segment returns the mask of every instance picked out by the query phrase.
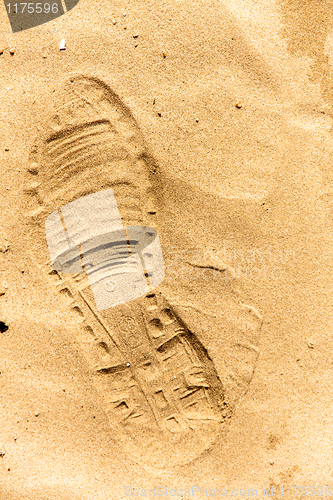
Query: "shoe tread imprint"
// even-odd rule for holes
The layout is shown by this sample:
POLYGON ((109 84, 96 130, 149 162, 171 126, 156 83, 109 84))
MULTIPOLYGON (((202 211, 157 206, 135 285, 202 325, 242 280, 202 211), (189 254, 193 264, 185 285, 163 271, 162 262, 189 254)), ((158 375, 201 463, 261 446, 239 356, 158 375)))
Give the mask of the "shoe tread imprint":
POLYGON ((124 225, 142 225, 149 220, 149 207, 154 205, 152 191, 159 182, 157 166, 147 150, 139 127, 130 111, 107 85, 95 78, 76 76, 63 85, 54 99, 54 111, 46 121, 44 132, 31 149, 24 191, 26 195, 27 223, 33 248, 33 258, 42 273, 78 316, 77 338, 90 368, 95 385, 101 395, 116 439, 121 442, 130 457, 139 462, 160 468, 166 468, 189 462, 211 447, 232 413, 233 407, 239 396, 245 392, 252 377, 258 353, 256 336, 260 329, 260 319, 249 309, 233 304, 229 311, 214 317, 179 301, 167 287, 160 286, 157 290, 127 304, 98 312, 85 274, 65 274, 53 270, 49 260, 44 227, 46 218, 61 206, 82 196, 112 187, 124 225))

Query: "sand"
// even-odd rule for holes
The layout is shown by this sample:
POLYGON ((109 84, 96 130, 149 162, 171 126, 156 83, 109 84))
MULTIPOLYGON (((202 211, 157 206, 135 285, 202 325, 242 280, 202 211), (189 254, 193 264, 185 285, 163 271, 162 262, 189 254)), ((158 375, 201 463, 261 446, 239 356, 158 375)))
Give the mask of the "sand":
MULTIPOLYGON (((114 2, 82 0, 69 14, 43 25, 13 35, 4 8, 1 15, 1 142, 0 337, 1 353, 0 500, 113 500, 150 497, 181 498, 223 497, 239 496, 265 498, 268 488, 278 500, 289 496, 288 487, 303 485, 308 496, 314 486, 317 496, 329 496, 331 484, 331 431, 332 329, 331 322, 332 188, 332 26, 330 2, 224 0, 220 2, 114 2), (143 296, 127 305, 94 314, 84 302, 74 276, 52 273, 46 242, 45 221, 49 215, 74 199, 114 187, 114 173, 119 166, 128 181, 138 180, 141 215, 130 224, 151 226, 159 233, 166 276, 155 292, 154 317, 143 296), (134 340, 148 330, 152 320, 183 330, 177 336, 210 375, 208 387, 193 370, 186 381, 208 400, 195 416, 192 409, 183 410, 184 428, 170 431, 164 425, 172 412, 161 404, 156 426, 134 422, 135 431, 115 415, 113 370, 103 350, 111 337, 118 340, 136 376, 140 362, 137 346, 125 347, 135 322, 134 340), (49 180, 53 166, 45 151, 55 115, 65 107, 70 79, 91 78, 119 97, 121 113, 128 113, 130 131, 138 142, 122 165, 114 159, 110 169, 98 170, 94 159, 80 167, 81 181, 59 177, 56 182, 63 191, 47 201, 49 180), (66 40, 66 51, 58 50, 62 39, 66 40), (102 351, 101 358, 95 357, 96 346, 102 351)), ((159 384, 170 395, 174 371, 158 368, 159 384)), ((159 358, 163 349, 150 347, 149 355, 159 358)), ((124 131, 117 131, 128 150, 130 141, 124 131)), ((128 195, 116 192, 117 203, 121 205, 128 195)), ((85 300, 95 303, 88 286, 85 300)), ((120 209, 124 224, 127 215, 120 209)))

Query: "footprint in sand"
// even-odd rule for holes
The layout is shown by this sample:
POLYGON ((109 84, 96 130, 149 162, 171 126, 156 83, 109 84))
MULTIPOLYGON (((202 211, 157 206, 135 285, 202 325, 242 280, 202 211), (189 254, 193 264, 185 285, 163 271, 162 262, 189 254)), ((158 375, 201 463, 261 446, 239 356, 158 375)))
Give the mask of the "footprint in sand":
MULTIPOLYGON (((60 292, 69 296, 73 307, 84 319, 85 326, 78 333, 83 352, 90 366, 96 386, 102 397, 115 437, 134 460, 158 467, 166 467, 191 461, 212 445, 232 414, 233 405, 238 397, 245 392, 252 376, 258 353, 254 338, 260 329, 261 321, 249 310, 239 313, 237 307, 229 319, 231 342, 223 360, 202 330, 201 334, 193 330, 188 320, 158 287, 128 302, 102 310, 97 307, 92 289, 79 259, 76 268, 64 273, 47 263, 48 255, 45 232, 45 223, 50 215, 65 205, 88 195, 111 189, 116 201, 123 227, 154 227, 159 197, 162 189, 157 165, 147 150, 140 128, 129 110, 106 84, 96 78, 77 76, 68 80, 60 89, 55 100, 54 112, 43 125, 44 132, 31 151, 27 175, 31 177, 31 185, 26 190, 30 200, 30 219, 37 229, 33 232, 37 262, 58 280, 60 292)), ((201 321, 222 345, 225 341, 218 320, 206 319, 202 314, 201 321)), ((112 293, 115 282, 108 284, 112 293)))

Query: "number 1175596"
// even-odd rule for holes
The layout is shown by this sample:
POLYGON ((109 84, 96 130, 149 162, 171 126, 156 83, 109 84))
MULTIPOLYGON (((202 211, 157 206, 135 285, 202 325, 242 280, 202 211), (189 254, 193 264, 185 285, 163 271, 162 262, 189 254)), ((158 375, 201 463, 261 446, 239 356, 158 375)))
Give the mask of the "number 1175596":
POLYGON ((281 486, 280 489, 282 496, 288 496, 293 497, 300 496, 327 496, 325 497, 331 496, 332 492, 330 487, 326 486, 322 487, 322 486, 317 487, 311 486, 308 487, 304 486, 293 486, 285 487, 281 486))
POLYGON ((21 14, 25 13, 32 14, 41 14, 43 13, 48 14, 52 12, 54 14, 58 13, 59 9, 57 3, 51 3, 47 2, 43 3, 29 3, 19 2, 21 3, 6 4, 7 8, 8 14, 21 14))

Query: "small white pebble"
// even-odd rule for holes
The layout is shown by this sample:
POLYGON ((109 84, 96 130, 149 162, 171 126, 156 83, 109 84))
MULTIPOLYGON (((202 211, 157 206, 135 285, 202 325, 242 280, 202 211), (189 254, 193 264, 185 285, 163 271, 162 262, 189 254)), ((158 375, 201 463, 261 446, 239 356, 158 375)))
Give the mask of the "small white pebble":
POLYGON ((38 168, 38 163, 32 162, 29 167, 28 170, 28 172, 34 175, 37 175, 39 171, 38 168))
POLYGON ((116 19, 113 19, 112 21, 113 25, 116 25, 117 23, 116 19))
POLYGON ((131 366, 130 365, 130 363, 127 363, 127 367, 131 366))
POLYGON ((125 17, 127 15, 126 12, 123 12, 123 16, 125 17))
POLYGON ((65 39, 62 39, 60 43, 60 50, 66 50, 66 46, 65 39))

